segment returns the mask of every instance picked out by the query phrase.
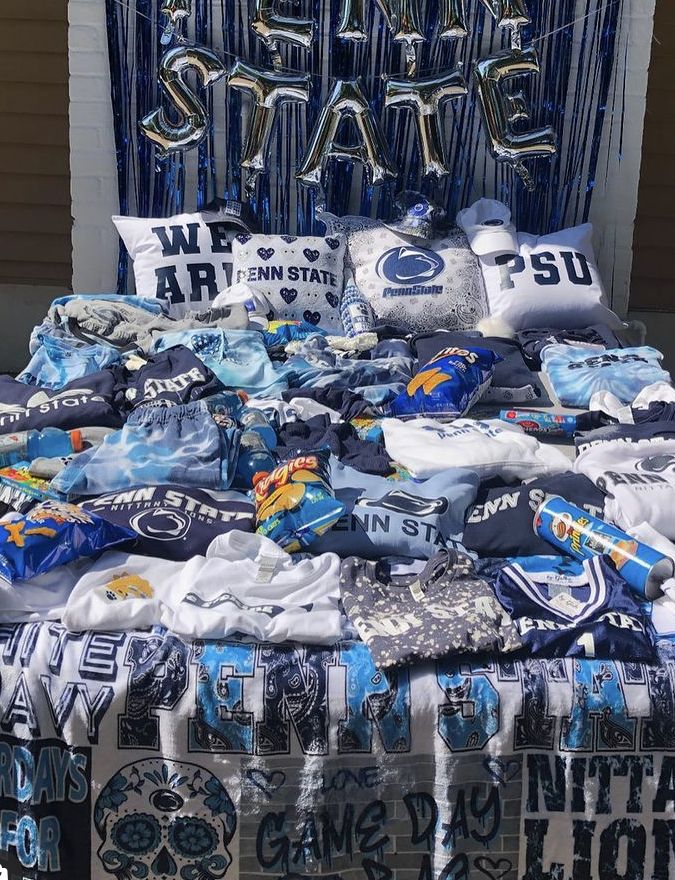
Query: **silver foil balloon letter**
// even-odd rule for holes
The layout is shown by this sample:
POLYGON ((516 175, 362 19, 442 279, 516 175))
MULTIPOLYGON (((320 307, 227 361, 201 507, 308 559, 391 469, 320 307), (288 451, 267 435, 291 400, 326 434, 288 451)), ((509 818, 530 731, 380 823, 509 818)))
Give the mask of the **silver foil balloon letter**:
MULTIPOLYGON (((415 44, 424 41, 424 29, 418 0, 375 0, 386 21, 395 41, 404 44, 407 66, 407 75, 414 75, 416 67, 416 53, 415 44)), ((367 41, 371 35, 366 32, 365 24, 364 5, 365 0, 342 0, 337 33, 337 38, 353 41, 367 41)))
POLYGON ((450 172, 444 163, 443 141, 439 114, 440 103, 446 100, 455 100, 463 97, 469 92, 462 72, 458 69, 448 74, 414 81, 386 78, 385 107, 405 108, 413 111, 418 134, 423 165, 422 175, 440 177, 450 172))
POLYGON ((158 78, 161 85, 171 99, 175 108, 181 116, 181 121, 175 124, 170 121, 162 107, 153 110, 138 123, 143 134, 157 145, 163 154, 193 148, 201 142, 206 134, 210 120, 206 109, 193 90, 184 80, 184 74, 190 69, 196 70, 204 86, 209 86, 225 75, 226 70, 222 63, 212 51, 204 47, 181 47, 174 47, 165 53, 160 62, 158 78))
POLYGON ((170 41, 179 24, 191 15, 191 4, 192 0, 164 0, 160 10, 160 15, 166 16, 167 22, 161 37, 161 41, 162 45, 167 45, 170 41))
POLYGON ((370 184, 377 185, 397 176, 397 170, 391 158, 385 137, 375 115, 369 105, 359 80, 337 80, 333 86, 327 101, 322 110, 315 128, 310 137, 301 166, 296 173, 296 178, 306 185, 321 187, 323 172, 329 159, 360 162, 365 166, 367 178, 370 184), (338 127, 345 118, 350 119, 358 133, 360 143, 353 145, 344 145, 336 142, 338 127))
POLYGON ((529 15, 525 0, 481 0, 482 3, 497 21, 498 27, 510 29, 511 35, 511 45, 515 48, 520 48, 520 28, 524 27, 531 23, 531 19, 529 15))
POLYGON ((514 124, 530 118, 529 108, 522 91, 507 93, 504 89, 505 82, 511 78, 540 73, 536 50, 529 48, 525 50, 509 50, 478 61, 473 69, 491 153, 496 160, 510 163, 523 179, 528 188, 532 189, 534 185, 522 161, 529 158, 554 155, 557 149, 555 132, 550 126, 526 131, 516 131, 514 124))
POLYGON ((465 38, 468 33, 466 22, 466 17, 464 0, 440 0, 439 5, 439 36, 444 39, 457 38, 465 38))
POLYGON ((278 106, 292 102, 307 103, 309 99, 310 75, 297 75, 283 74, 276 71, 262 70, 237 59, 230 72, 227 83, 232 87, 246 93, 253 99, 253 106, 243 153, 240 163, 248 172, 245 188, 248 196, 252 194, 258 175, 268 171, 267 164, 271 138, 276 120, 278 106))
POLYGON ((281 69, 282 63, 278 43, 283 42, 306 49, 310 48, 314 35, 314 23, 312 19, 303 19, 281 16, 275 9, 274 0, 255 0, 255 14, 251 24, 251 29, 265 44, 270 54, 274 69, 281 69))

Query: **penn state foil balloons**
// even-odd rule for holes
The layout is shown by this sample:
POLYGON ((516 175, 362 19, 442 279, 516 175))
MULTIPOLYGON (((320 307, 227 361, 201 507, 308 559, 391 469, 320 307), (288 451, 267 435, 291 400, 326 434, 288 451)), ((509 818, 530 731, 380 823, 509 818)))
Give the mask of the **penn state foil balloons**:
POLYGON ((301 165, 295 176, 303 184, 322 188, 322 176, 330 159, 363 163, 369 184, 380 185, 397 176, 397 169, 390 156, 389 148, 381 128, 365 95, 359 79, 351 80, 336 80, 312 133, 301 165), (344 118, 352 119, 359 135, 360 143, 353 145, 340 145, 336 139, 339 126, 344 118))
POLYGON ((469 91, 462 72, 458 69, 447 74, 412 81, 386 77, 385 106, 397 109, 408 109, 412 111, 416 127, 422 161, 422 175, 439 177, 449 174, 449 169, 445 166, 440 114, 440 106, 443 101, 463 99, 469 91))
POLYGON ((476 84, 489 147, 492 155, 497 161, 510 163, 523 179, 529 190, 535 188, 532 179, 523 163, 525 159, 536 157, 551 157, 557 150, 555 133, 550 126, 518 132, 514 126, 516 122, 530 119, 530 112, 522 92, 506 92, 505 85, 511 78, 540 73, 536 49, 530 47, 524 50, 514 49, 501 52, 477 62, 474 69, 474 77, 476 84))
POLYGON ((269 171, 268 164, 271 138, 277 117, 278 108, 287 102, 307 103, 309 99, 310 75, 283 74, 277 71, 262 70, 237 59, 228 76, 228 85, 247 94, 252 98, 253 106, 240 164, 248 173, 245 182, 246 195, 250 197, 255 187, 255 183, 259 175, 269 171))
POLYGON ((153 110, 139 122, 140 130, 165 154, 195 147, 205 138, 210 122, 210 117, 204 105, 184 79, 185 73, 190 69, 196 70, 204 86, 209 86, 225 75, 226 69, 220 60, 211 50, 201 46, 188 47, 178 46, 167 51, 161 58, 158 78, 161 85, 182 117, 180 122, 173 124, 162 107, 153 110))

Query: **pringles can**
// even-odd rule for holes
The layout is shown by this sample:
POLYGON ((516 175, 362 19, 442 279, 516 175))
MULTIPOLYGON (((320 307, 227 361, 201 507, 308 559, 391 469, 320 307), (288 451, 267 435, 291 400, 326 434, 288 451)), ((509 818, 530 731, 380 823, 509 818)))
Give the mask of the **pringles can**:
POLYGON ((652 548, 637 541, 618 528, 595 517, 558 496, 551 496, 543 501, 536 510, 533 524, 535 532, 544 540, 573 557, 582 560, 597 555, 605 555, 611 559, 616 569, 632 589, 650 601, 662 595, 661 585, 675 574, 675 564, 672 560, 652 548))
POLYGON ((522 410, 513 409, 509 410, 500 410, 499 419, 508 423, 520 426, 525 433, 535 435, 544 435, 556 437, 572 438, 577 430, 577 421, 576 416, 570 415, 547 413, 531 410, 522 410))

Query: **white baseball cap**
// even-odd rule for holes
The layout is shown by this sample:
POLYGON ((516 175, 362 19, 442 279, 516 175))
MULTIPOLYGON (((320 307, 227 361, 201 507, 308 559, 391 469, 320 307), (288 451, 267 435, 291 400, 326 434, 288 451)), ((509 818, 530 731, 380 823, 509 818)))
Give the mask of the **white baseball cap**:
POLYGON ((519 253, 517 230, 511 221, 511 213, 508 207, 501 202, 491 199, 481 198, 469 207, 464 209, 457 214, 456 222, 465 232, 474 253, 480 256, 498 253, 519 253))

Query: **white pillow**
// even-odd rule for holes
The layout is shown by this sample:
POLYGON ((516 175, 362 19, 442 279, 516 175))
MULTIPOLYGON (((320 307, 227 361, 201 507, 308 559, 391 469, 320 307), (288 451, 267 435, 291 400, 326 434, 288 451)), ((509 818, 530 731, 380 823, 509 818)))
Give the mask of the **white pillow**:
POLYGON ((356 284, 371 305, 380 322, 402 325, 414 332, 444 328, 452 330, 471 329, 487 314, 487 303, 477 259, 469 247, 466 237, 460 230, 452 230, 443 238, 430 241, 419 238, 402 237, 382 224, 375 227, 354 232, 348 236, 348 258, 353 268, 356 284))
POLYGON ((224 215, 213 220, 214 214, 187 213, 165 218, 146 218, 113 216, 112 219, 133 261, 137 296, 163 300, 169 303, 171 316, 182 317, 187 311, 201 311, 210 307, 218 293, 230 285, 232 274, 232 240, 242 226, 234 226, 224 215))
POLYGON ((588 223, 540 237, 524 233, 518 235, 519 253, 494 253, 479 257, 485 283, 491 315, 500 318, 516 331, 534 328, 572 329, 601 323, 614 327, 621 325, 621 321, 605 304, 605 296, 592 245, 592 225, 588 223))
POLYGON ((233 241, 234 283, 243 283, 265 297, 279 319, 292 320, 303 320, 322 328, 342 330, 339 309, 344 277, 345 242, 342 236, 314 237, 300 237, 288 235, 260 235, 238 234, 233 241))

